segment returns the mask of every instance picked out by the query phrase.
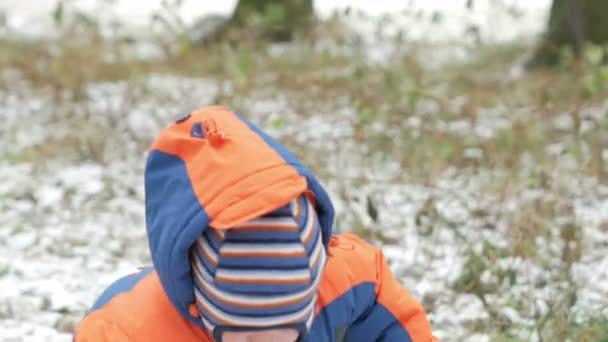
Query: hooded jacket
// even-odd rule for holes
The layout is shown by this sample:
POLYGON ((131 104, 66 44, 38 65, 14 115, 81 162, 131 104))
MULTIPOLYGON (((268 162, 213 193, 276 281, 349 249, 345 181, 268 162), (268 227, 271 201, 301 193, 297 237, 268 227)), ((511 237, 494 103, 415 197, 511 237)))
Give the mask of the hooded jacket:
POLYGON ((77 328, 75 338, 76 342, 127 341, 158 341, 213 342, 202 323, 195 302, 188 250, 207 227, 227 228, 277 209, 302 193, 308 192, 314 200, 328 256, 328 260, 322 276, 313 324, 304 341, 321 342, 348 341, 424 342, 433 340, 430 325, 422 307, 393 277, 379 249, 350 234, 333 235, 334 208, 326 192, 310 171, 301 164, 292 153, 244 118, 221 107, 207 107, 198 110, 177 121, 164 130, 151 148, 145 171, 146 209, 146 224, 150 250, 154 266, 117 280, 104 291, 77 328))

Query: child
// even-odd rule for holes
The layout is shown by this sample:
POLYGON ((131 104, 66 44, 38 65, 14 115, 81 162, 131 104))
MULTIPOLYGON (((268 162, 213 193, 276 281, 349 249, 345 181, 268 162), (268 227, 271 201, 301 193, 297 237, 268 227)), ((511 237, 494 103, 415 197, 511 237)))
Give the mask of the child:
POLYGON ((379 249, 350 234, 332 235, 334 210, 327 193, 311 173, 288 150, 245 119, 221 107, 207 107, 196 111, 167 128, 153 145, 147 163, 145 176, 147 233, 154 267, 118 280, 103 293, 80 324, 75 335, 75 342, 96 341, 267 342, 311 341, 315 342, 434 341, 424 310, 392 275, 379 249))

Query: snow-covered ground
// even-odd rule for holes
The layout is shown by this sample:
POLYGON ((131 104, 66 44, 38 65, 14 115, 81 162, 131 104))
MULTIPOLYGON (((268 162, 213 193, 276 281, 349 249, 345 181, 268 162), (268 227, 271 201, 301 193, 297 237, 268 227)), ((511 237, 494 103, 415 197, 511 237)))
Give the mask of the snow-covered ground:
MULTIPOLYGON (((301 115, 282 96, 262 96, 243 99, 239 106, 249 108, 246 114, 290 146, 295 147, 315 168, 333 196, 338 212, 337 229, 345 230, 362 223, 385 233, 393 242, 385 245, 385 253, 397 275, 429 311, 437 335, 448 341, 488 341, 488 334, 472 335, 470 327, 494 314, 522 327, 520 339, 535 340, 526 327, 533 327, 535 314, 547 311, 573 282, 575 286, 577 319, 608 313, 608 186, 584 177, 570 178, 577 164, 566 156, 552 174, 547 175, 552 184, 547 190, 516 181, 507 194, 497 192, 495 185, 508 176, 499 170, 445 170, 431 185, 411 181, 393 159, 371 157, 363 152, 370 147, 356 140, 351 127, 356 114, 348 107, 301 115), (519 219, 543 205, 551 207, 556 218, 537 239, 535 247, 544 258, 500 257, 501 250, 510 248, 516 225, 533 224, 519 219), (582 254, 572 265, 572 280, 562 278, 564 242, 560 234, 568 223, 576 225, 583 245, 582 254), (470 292, 455 290, 454 286, 470 268, 475 256, 482 256, 481 282, 496 289, 482 300, 470 292), (379 221, 374 223, 364 209, 369 196, 379 209, 379 221)), ((115 278, 150 264, 144 227, 143 178, 146 145, 167 122, 200 105, 211 103, 220 86, 214 80, 154 75, 136 83, 114 82, 90 84, 86 101, 75 101, 32 90, 15 71, 3 70, 0 79, 5 86, 0 94, 0 180, 0 339, 4 341, 70 341, 72 329, 102 289, 115 278)), ((466 133, 489 136, 511 126, 512 117, 506 109, 481 112, 478 128, 466 133)), ((419 134, 417 120, 411 118, 399 126, 371 126, 369 130, 394 137, 394 149, 404 148, 399 141, 406 134, 419 134)), ((558 116, 553 123, 558 127, 569 127, 568 116, 558 116)), ((470 158, 484 158, 481 151, 472 151, 470 158)), ((592 116, 607 108, 596 108, 587 115, 592 116)), ((559 153, 559 147, 552 146, 548 153, 559 153)), ((520 170, 523 180, 529 170, 520 170)), ((450 126, 438 124, 438 130, 450 126)))
MULTIPOLYGON (((402 159, 412 137, 438 132, 483 140, 495 138, 531 111, 504 106, 480 109, 474 125, 467 119, 444 120, 436 104, 419 101, 423 107, 397 124, 370 123, 362 135, 353 128, 359 116, 347 98, 318 111, 306 110, 275 89, 261 89, 259 93, 240 97, 234 106, 288 145, 317 171, 336 203, 338 231, 369 227, 385 236, 384 251, 395 273, 427 308, 437 335, 447 341, 490 341, 488 321, 518 327, 509 331, 522 340, 538 340, 532 331, 546 313, 565 309, 574 321, 608 316, 608 186, 579 171, 590 152, 582 148, 582 161, 573 157, 567 141, 556 140, 543 149, 558 162, 552 170, 540 169, 524 156, 518 171, 481 167, 447 168, 430 182, 422 182, 404 169, 402 159), (366 211, 369 200, 379 209, 377 222, 366 211), (378 139, 391 140, 381 153, 374 153, 378 139)), ((229 82, 154 73, 140 80, 90 83, 81 98, 33 89, 17 71, 3 69, 0 78, 0 341, 70 341, 73 328, 102 289, 116 278, 150 264, 144 227, 143 174, 147 145, 168 122, 201 105, 211 104, 219 93, 231 91, 229 82)), ((466 12, 461 1, 435 1, 414 1, 429 17, 434 9, 443 9, 446 25, 421 27, 408 31, 414 38, 451 39, 472 23, 479 25, 485 40, 507 40, 540 33, 550 1, 504 1, 527 9, 524 19, 493 15, 491 9, 502 1, 475 1, 476 12, 466 12)), ((46 34, 52 25, 49 14, 56 2, 0 0, 0 7, 9 13, 6 33, 46 34)), ((116 0, 113 5, 99 5, 98 1, 72 0, 69 5, 144 26, 159 1, 149 1, 147 9, 132 1, 116 0)), ((582 135, 605 122, 608 102, 581 110, 580 122, 574 123, 571 115, 557 113, 547 118, 546 129, 569 133, 578 124, 582 135)), ((404 1, 315 1, 316 10, 324 16, 348 3, 375 15, 402 10, 404 1)), ((235 2, 185 1, 182 10, 187 23, 210 11, 226 15, 235 2)), ((463 153, 473 165, 489 157, 484 150, 473 146, 463 153)), ((468 99, 450 98, 446 105, 456 112, 468 99)), ((608 145, 602 151, 604 164, 608 164, 608 145)))

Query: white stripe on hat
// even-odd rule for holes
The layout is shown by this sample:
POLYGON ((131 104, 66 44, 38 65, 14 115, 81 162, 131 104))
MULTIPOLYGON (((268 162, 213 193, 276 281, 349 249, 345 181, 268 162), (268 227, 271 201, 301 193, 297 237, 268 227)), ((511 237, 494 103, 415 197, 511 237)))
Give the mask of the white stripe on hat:
MULTIPOLYGON (((319 234, 315 247, 313 251, 309 260, 309 265, 312 270, 313 266, 314 265, 315 265, 318 259, 321 255, 325 255, 324 244, 323 246, 321 234, 319 234)), ((323 266, 324 262, 322 259, 323 263, 322 265, 321 263, 321 267, 323 266)))
POLYGON ((235 280, 258 281, 262 284, 269 280, 310 280, 311 274, 309 268, 290 270, 274 270, 258 269, 236 270, 232 269, 218 268, 216 272, 216 279, 219 278, 235 280))
POLYGON ((292 230, 296 231, 299 227, 293 217, 261 217, 254 219, 238 224, 231 228, 232 229, 254 228, 275 227, 288 227, 292 230))
POLYGON ((301 243, 270 243, 266 244, 256 243, 224 243, 220 249, 220 255, 234 253, 245 253, 249 252, 254 253, 265 253, 281 255, 282 254, 304 253, 306 252, 301 243))
POLYGON ((296 218, 298 213, 297 212, 298 206, 298 202, 296 202, 300 199, 298 198, 295 199, 289 202, 289 207, 293 217, 296 218))
POLYGON ((214 325, 207 320, 202 316, 200 316, 202 321, 205 326, 209 331, 213 331, 215 329, 215 325, 214 325))
MULTIPOLYGON (((306 322, 306 326, 307 330, 310 330, 313 322, 314 321, 315 313, 313 309, 310 313, 308 320, 306 322)), ((316 304, 316 297, 314 301, 316 304)))
MULTIPOLYGON (((301 231, 301 235, 300 236, 303 243, 308 240, 310 236, 313 232, 315 223, 315 215, 310 215, 310 214, 306 216, 306 221, 304 229, 301 231)), ((307 199, 306 204, 307 208, 307 212, 310 213, 314 209, 311 204, 307 199)))

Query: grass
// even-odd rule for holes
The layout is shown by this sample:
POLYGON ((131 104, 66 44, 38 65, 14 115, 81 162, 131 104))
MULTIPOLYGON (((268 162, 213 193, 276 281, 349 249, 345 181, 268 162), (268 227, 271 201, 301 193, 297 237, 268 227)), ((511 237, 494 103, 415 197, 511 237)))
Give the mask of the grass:
MULTIPOLYGON (((308 116, 351 108, 358 114, 351 121, 354 143, 367 146, 366 159, 378 154, 401 164, 402 175, 388 181, 432 184, 439 175, 450 169, 471 173, 487 170, 500 170, 500 175, 483 191, 497 194, 504 199, 516 197, 526 190, 540 189, 549 195, 525 202, 512 211, 497 210, 508 228, 507 246, 498 246, 484 240, 481 250, 467 249, 463 273, 452 285, 453 292, 473 294, 480 300, 490 317, 489 321, 471 322, 469 331, 489 333, 492 341, 521 341, 533 334, 543 341, 608 341, 608 324, 605 317, 592 317, 583 322, 575 322, 568 297, 555 297, 550 303, 552 310, 534 315, 534 326, 508 321, 501 312, 501 304, 491 299, 518 282, 528 282, 501 261, 512 258, 550 265, 559 264, 560 269, 551 272, 552 281, 564 282, 569 289, 574 285, 569 268, 583 254, 582 229, 558 186, 562 177, 589 177, 599 182, 607 180, 607 165, 602 154, 607 145, 608 112, 596 119, 584 114, 583 109, 598 106, 608 94, 608 80, 598 65, 565 64, 558 70, 527 73, 517 77, 509 76, 515 62, 529 47, 514 45, 481 47, 477 58, 465 63, 443 65, 439 71, 424 66, 424 52, 414 49, 398 53, 385 64, 370 64, 360 47, 354 47, 343 36, 331 37, 353 53, 348 55, 332 52, 313 39, 276 50, 262 42, 244 42, 238 46, 227 44, 188 48, 177 53, 168 51, 164 59, 141 61, 129 56, 133 41, 105 41, 93 30, 86 36, 68 32, 54 41, 0 40, 0 69, 15 69, 36 92, 52 94, 57 113, 51 119, 71 127, 68 134, 0 157, 11 162, 41 162, 61 155, 68 159, 103 161, 117 156, 107 146, 108 140, 125 141, 138 140, 111 117, 96 117, 91 113, 78 114, 78 105, 87 99, 86 85, 102 81, 127 81, 135 103, 142 93, 140 81, 152 73, 209 78, 229 83, 230 89, 220 91, 214 101, 238 109, 261 93, 284 95, 299 116, 308 116), (557 176, 554 170, 562 165, 565 157, 575 159, 577 167, 557 176), (565 246, 554 255, 543 250, 543 241, 556 241, 565 246), (559 129, 552 121, 562 113, 572 120, 571 126, 559 129), (492 128, 490 134, 475 133, 500 120, 507 122, 504 126, 492 128), (548 146, 561 143, 565 146, 557 156, 548 153, 548 146), (368 129, 377 122, 386 128, 378 132, 368 129), (583 124, 592 127, 584 131, 583 124)), ((322 174, 322 156, 288 138, 284 141, 322 174)), ((421 236, 429 236, 444 223, 432 200, 423 209, 432 220, 421 236)), ((391 240, 380 231, 358 221, 351 228, 371 240, 391 240)), ((525 313, 532 310, 526 298, 515 298, 511 306, 525 313)), ((472 209, 471 216, 482 219, 492 208, 472 209)), ((328 22, 319 27, 335 34, 335 23, 328 22)), ((13 85, 1 80, 0 91, 10 91, 13 85)), ((144 150, 150 140, 136 141, 139 150, 144 150)), ((460 233, 463 245, 472 242, 465 234, 460 233)), ((272 124, 279 128, 285 123, 275 120, 272 124)), ((394 44, 409 44, 405 40, 394 44)))

